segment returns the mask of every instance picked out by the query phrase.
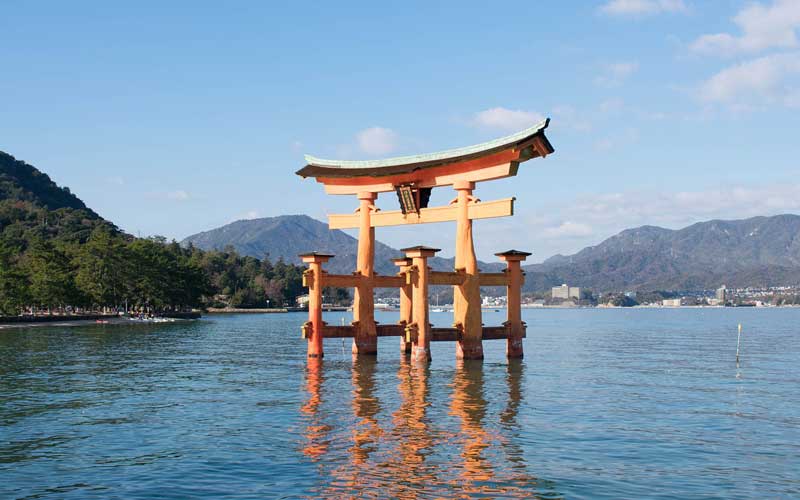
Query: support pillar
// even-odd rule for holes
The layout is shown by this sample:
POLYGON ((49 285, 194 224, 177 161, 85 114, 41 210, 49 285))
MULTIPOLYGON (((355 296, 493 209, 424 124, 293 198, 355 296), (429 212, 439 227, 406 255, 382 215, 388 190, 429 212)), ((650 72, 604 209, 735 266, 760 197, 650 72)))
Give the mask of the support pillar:
POLYGON ((427 264, 427 259, 434 256, 439 249, 421 246, 402 249, 408 258, 412 258, 412 322, 410 327, 416 329, 416 337, 413 341, 411 356, 412 361, 419 363, 427 363, 431 361, 430 347, 431 333, 431 327, 429 319, 429 303, 428 296, 430 271, 427 264))
MULTIPOLYGON (((406 284, 400 287, 400 315, 399 324, 404 327, 409 325, 413 322, 412 315, 412 286, 411 281, 407 279, 406 284)), ((412 259, 408 258, 393 259, 393 263, 399 267, 400 273, 407 275, 411 268, 412 264, 412 259)), ((412 346, 412 342, 406 342, 405 336, 400 336, 400 352, 403 354, 411 354, 412 346)))
POLYGON ((323 328, 325 323, 322 320, 322 300, 323 278, 322 264, 328 261, 333 255, 313 252, 299 255, 303 262, 308 264, 309 268, 304 274, 304 284, 308 287, 309 293, 309 300, 308 304, 309 316, 309 320, 304 326, 303 332, 308 342, 308 358, 323 358, 324 354, 323 347, 323 328))
POLYGON ((377 193, 369 192, 359 192, 358 196, 359 202, 359 232, 357 262, 357 271, 363 278, 355 289, 353 310, 354 322, 356 332, 353 342, 352 351, 354 355, 377 355, 377 341, 376 326, 374 318, 374 297, 373 290, 375 233, 375 229, 371 225, 371 214, 377 210, 373 202, 377 199, 377 193))
POLYGON ((458 181, 453 186, 458 195, 455 201, 458 210, 457 217, 455 270, 465 269, 466 278, 462 285, 454 286, 454 320, 456 326, 462 328, 462 337, 456 347, 456 359, 483 359, 481 304, 477 260, 474 249, 472 230, 472 221, 469 217, 468 209, 470 204, 478 201, 472 194, 475 186, 475 182, 463 181, 458 181))
POLYGON ((521 319, 521 289, 523 281, 523 274, 521 268, 521 262, 525 260, 531 254, 527 252, 523 252, 515 250, 510 250, 505 252, 496 254, 501 260, 506 262, 508 268, 504 271, 508 274, 507 297, 507 321, 503 324, 511 330, 507 342, 507 357, 510 359, 519 358, 523 358, 523 336, 525 332, 525 324, 521 319))

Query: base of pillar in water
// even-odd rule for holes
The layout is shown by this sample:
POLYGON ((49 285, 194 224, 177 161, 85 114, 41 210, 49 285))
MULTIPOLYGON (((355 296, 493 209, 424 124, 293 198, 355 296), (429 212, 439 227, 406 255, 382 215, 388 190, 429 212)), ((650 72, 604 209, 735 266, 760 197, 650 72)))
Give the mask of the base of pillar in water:
POLYGON ((458 341, 456 347, 456 359, 477 360, 484 359, 483 349, 481 341, 458 341))
POLYGON ((377 337, 372 338, 362 339, 353 339, 352 352, 353 355, 370 355, 372 356, 377 355, 377 337))
POLYGON ((506 352, 507 358, 512 359, 512 358, 519 359, 523 358, 523 350, 522 339, 508 339, 506 352))
POLYGON ((432 359, 430 351, 426 348, 421 346, 412 346, 411 355, 412 361, 420 363, 429 363, 432 359))

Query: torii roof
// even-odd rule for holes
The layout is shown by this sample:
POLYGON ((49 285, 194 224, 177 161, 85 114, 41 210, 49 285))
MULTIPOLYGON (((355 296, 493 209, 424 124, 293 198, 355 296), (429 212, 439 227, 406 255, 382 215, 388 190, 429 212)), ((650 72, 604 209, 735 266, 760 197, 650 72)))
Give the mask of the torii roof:
POLYGON ((528 159, 553 153, 554 149, 545 136, 543 131, 549 126, 549 118, 531 127, 516 133, 490 141, 475 145, 432 153, 375 160, 340 160, 320 159, 309 155, 305 155, 307 165, 295 173, 303 177, 332 178, 380 177, 409 173, 423 169, 427 169, 483 157, 509 149, 534 145, 529 155, 517 161, 524 161, 528 159))

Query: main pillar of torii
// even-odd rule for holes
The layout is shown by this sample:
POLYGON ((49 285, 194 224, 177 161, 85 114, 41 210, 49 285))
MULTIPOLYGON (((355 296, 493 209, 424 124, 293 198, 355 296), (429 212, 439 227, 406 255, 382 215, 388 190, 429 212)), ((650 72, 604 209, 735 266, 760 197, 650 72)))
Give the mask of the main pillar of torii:
POLYGON ((374 355, 377 351, 377 335, 374 317, 374 251, 376 227, 453 221, 457 223, 455 254, 455 270, 465 276, 454 288, 454 325, 460 332, 456 355, 461 359, 483 359, 480 284, 474 247, 472 220, 513 215, 514 198, 480 202, 473 194, 477 183, 516 175, 521 162, 551 154, 554 150, 544 133, 549 123, 548 119, 518 133, 476 145, 429 154, 376 160, 328 160, 306 156, 307 165, 296 173, 303 177, 312 177, 323 184, 327 194, 356 195, 359 203, 355 214, 329 215, 329 229, 359 229, 359 234, 354 305, 354 355, 374 355), (458 195, 449 206, 428 207, 432 188, 451 185, 458 195), (401 210, 381 211, 376 206, 378 193, 396 192, 401 210))

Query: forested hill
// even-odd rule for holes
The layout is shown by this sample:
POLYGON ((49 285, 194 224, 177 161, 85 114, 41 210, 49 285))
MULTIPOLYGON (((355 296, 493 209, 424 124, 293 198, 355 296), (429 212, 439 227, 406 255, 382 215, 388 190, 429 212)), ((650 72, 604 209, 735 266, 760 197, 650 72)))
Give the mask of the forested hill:
POLYGON ((206 252, 196 248, 185 248, 159 237, 134 238, 99 216, 66 188, 58 187, 45 173, 0 151, 0 315, 47 310, 67 310, 129 307, 135 309, 154 311, 211 305, 243 307, 294 305, 296 296, 303 293, 301 267, 279 261, 274 263, 225 251, 206 252))
POLYGON ((56 210, 62 208, 68 208, 85 211, 87 216, 93 218, 100 218, 97 214, 86 206, 84 202, 77 197, 66 187, 60 187, 53 182, 48 175, 0 150, 0 200, 6 200, 10 199, 31 202, 43 208, 50 210, 56 210))
POLYGON ((713 220, 699 223, 677 230, 646 226, 625 230, 595 246, 588 247, 571 256, 555 256, 538 265, 527 266, 526 289, 541 290, 564 283, 591 288, 597 291, 649 290, 691 290, 716 288, 723 284, 734 287, 800 285, 800 215, 785 214, 767 217, 757 217, 741 220, 713 220))

